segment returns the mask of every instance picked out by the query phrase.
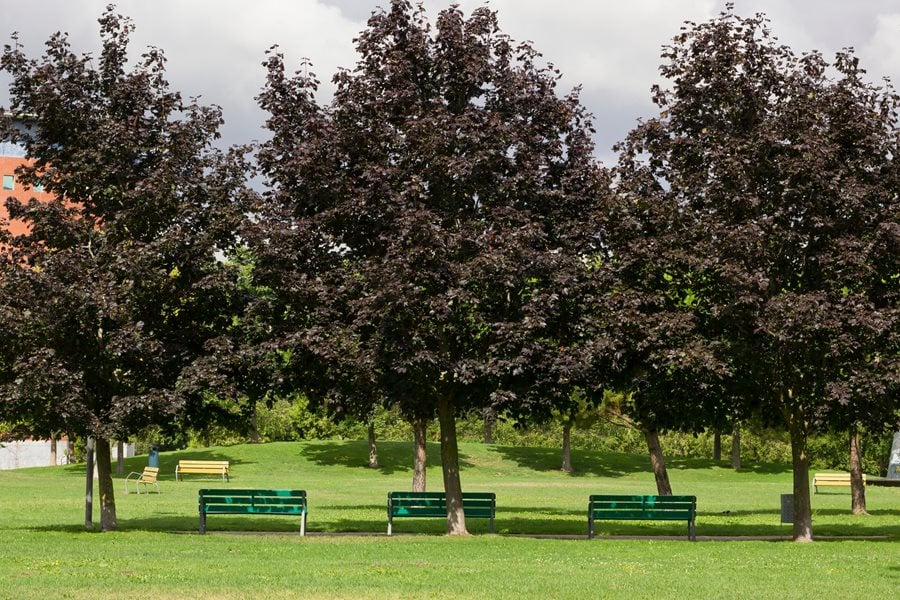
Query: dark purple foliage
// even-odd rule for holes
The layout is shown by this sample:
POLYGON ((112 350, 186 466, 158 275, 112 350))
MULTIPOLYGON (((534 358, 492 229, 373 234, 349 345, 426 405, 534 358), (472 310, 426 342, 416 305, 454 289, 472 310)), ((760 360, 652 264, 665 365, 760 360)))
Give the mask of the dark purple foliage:
MULTIPOLYGON (((12 421, 27 433, 43 435, 58 431, 105 440, 122 439, 150 424, 169 424, 183 416, 201 397, 181 380, 184 369, 207 352, 206 341, 231 324, 235 277, 213 254, 231 247, 242 213, 243 175, 239 152, 225 156, 210 147, 221 121, 220 110, 185 101, 167 88, 162 51, 150 47, 132 69, 127 64, 128 37, 134 26, 108 9, 100 20, 103 49, 99 57, 75 55, 62 33, 48 40, 42 59, 29 59, 20 45, 5 47, 1 68, 11 75, 11 112, 24 116, 29 128, 17 136, 33 163, 18 170, 18 179, 31 185, 39 181, 56 199, 48 204, 8 202, 10 215, 30 223, 31 233, 7 241, 11 251, 3 254, 0 278, 0 327, 4 339, 0 379, 0 417, 12 421)), ((103 529, 116 527, 108 465, 100 464, 103 529)))

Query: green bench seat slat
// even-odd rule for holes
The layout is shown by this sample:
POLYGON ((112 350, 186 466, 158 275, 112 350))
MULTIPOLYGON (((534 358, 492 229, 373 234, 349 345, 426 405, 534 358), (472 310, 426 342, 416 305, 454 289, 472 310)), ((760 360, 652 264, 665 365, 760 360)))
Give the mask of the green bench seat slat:
POLYGON ((632 520, 688 521, 688 539, 695 540, 696 496, 655 496, 609 495, 589 495, 588 520, 588 538, 595 536, 594 523, 598 520, 615 520, 619 521, 632 520))
MULTIPOLYGON (((425 508, 403 507, 399 507, 393 512, 393 516, 408 517, 443 517, 447 515, 445 506, 439 509, 431 507, 425 508)), ((466 517, 481 518, 492 518, 492 511, 489 507, 478 509, 464 506, 464 513, 466 517)))
POLYGON ((594 519, 619 520, 675 520, 686 521, 691 518, 691 511, 662 511, 650 510, 635 512, 637 511, 611 510, 600 510, 594 509, 594 519))
POLYGON ((248 505, 235 505, 224 504, 220 505, 206 505, 205 513, 210 514, 302 514, 305 509, 301 506, 296 506, 248 505))
POLYGON ((213 497, 206 500, 206 505, 219 504, 227 504, 236 506, 253 505, 261 505, 265 504, 272 505, 296 505, 305 503, 303 499, 289 498, 257 497, 256 498, 248 497, 234 498, 226 497, 213 497))
POLYGON ((253 499, 257 501, 268 500, 284 500, 301 499, 306 497, 305 493, 297 493, 303 490, 233 490, 235 491, 218 489, 212 490, 205 489, 200 490, 205 498, 211 499, 224 498, 234 502, 249 501, 253 499))
POLYGON ((393 511, 393 516, 409 516, 413 517, 417 516, 428 517, 428 516, 435 517, 446 516, 446 508, 441 509, 434 507, 420 507, 422 508, 414 507, 399 507, 393 511))
POLYGON ((393 505, 397 507, 446 507, 446 502, 444 498, 437 499, 437 498, 422 499, 406 498, 393 498, 393 505))
POLYGON ((669 504, 690 503, 695 501, 696 496, 657 496, 647 495, 643 496, 611 495, 591 495, 588 500, 595 501, 630 502, 640 504, 669 504))

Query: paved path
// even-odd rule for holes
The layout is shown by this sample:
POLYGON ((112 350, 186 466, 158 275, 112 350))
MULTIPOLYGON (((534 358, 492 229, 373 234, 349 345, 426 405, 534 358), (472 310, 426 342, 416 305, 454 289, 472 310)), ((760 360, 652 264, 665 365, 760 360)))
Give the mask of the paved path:
MULTIPOLYGON (((793 540, 790 535, 774 536, 709 536, 697 535, 697 542, 765 541, 774 542, 793 540)), ((688 541, 686 536, 675 536, 657 535, 651 536, 629 535, 598 535, 591 541, 600 543, 604 540, 682 541, 688 541)), ((587 535, 581 534, 496 534, 500 537, 519 538, 572 540, 581 540, 588 541, 587 535)), ((881 535, 865 535, 825 536, 814 536, 816 541, 870 541, 889 540, 891 536, 881 535)), ((306 535, 312 537, 388 537, 385 532, 323 532, 307 531, 306 535)), ((207 531, 205 535, 259 535, 300 536, 299 531, 207 531)), ((395 533, 392 537, 402 537, 425 536, 436 537, 440 534, 426 533, 395 533)), ((173 531, 178 534, 198 534, 197 530, 191 531, 173 531)), ((491 535, 480 533, 476 535, 491 535)))

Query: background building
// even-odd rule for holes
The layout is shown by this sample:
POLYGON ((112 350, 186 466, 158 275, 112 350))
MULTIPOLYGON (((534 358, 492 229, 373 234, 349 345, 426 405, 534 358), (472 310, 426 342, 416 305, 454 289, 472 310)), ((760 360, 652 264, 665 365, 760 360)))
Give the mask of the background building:
MULTIPOLYGON (((16 168, 27 162, 24 147, 8 140, 0 141, 0 225, 8 228, 13 235, 20 235, 27 232, 27 226, 23 222, 16 220, 9 221, 6 205, 6 200, 12 196, 24 204, 32 198, 42 201, 48 201, 52 198, 51 194, 45 192, 41 186, 33 188, 22 185, 16 176, 16 168)), ((21 120, 14 120, 13 124, 17 127, 23 127, 21 120)))
MULTIPOLYGON (((22 185, 16 175, 16 168, 27 162, 24 146, 3 139, 0 143, 0 227, 5 227, 14 235, 21 235, 28 232, 28 226, 22 221, 9 219, 6 204, 8 198, 13 197, 25 204, 32 198, 42 201, 48 201, 53 197, 40 187, 36 189, 22 185)), ((64 437, 58 444, 59 450, 54 454, 51 450, 51 442, 47 440, 19 440, 0 443, 0 470, 55 464, 67 464, 70 458, 66 451, 67 441, 64 437)), ((22 121, 13 120, 14 127, 23 127, 22 121)))

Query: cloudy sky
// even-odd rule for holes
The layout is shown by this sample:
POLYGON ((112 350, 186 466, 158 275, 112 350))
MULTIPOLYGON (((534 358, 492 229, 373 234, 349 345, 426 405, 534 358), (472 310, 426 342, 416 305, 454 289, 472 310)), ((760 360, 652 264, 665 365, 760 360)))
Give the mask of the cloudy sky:
MULTIPOLYGON (((170 85, 187 96, 201 96, 205 103, 222 105, 226 122, 222 140, 228 145, 266 137, 260 126, 264 118, 253 102, 264 80, 263 62, 266 49, 277 43, 292 66, 303 57, 310 59, 323 86, 321 100, 326 101, 331 94, 330 78, 338 67, 352 67, 356 59, 353 42, 373 10, 389 4, 387 0, 118 0, 118 11, 135 20, 134 50, 156 45, 167 53, 170 85)), ((563 73, 561 93, 581 84, 583 101, 596 118, 597 156, 609 164, 613 156, 610 147, 625 135, 639 117, 654 114, 648 90, 658 79, 659 49, 676 34, 684 20, 709 20, 724 9, 724 0, 490 0, 488 5, 498 12, 502 30, 518 41, 527 40, 563 73)), ((900 0, 735 0, 736 13, 747 16, 763 11, 770 19, 773 32, 797 53, 816 48, 831 57, 835 51, 852 45, 874 82, 888 76, 900 87, 900 0)), ((6 44, 15 30, 30 57, 39 56, 48 37, 56 31, 68 31, 73 48, 79 52, 96 52, 99 46, 97 19, 109 0, 0 0, 0 43, 6 44)), ((455 2, 449 0, 424 0, 431 16, 455 2)), ((456 0, 466 14, 484 0, 456 0)), ((0 79, 0 106, 7 104, 7 79, 0 79)))

